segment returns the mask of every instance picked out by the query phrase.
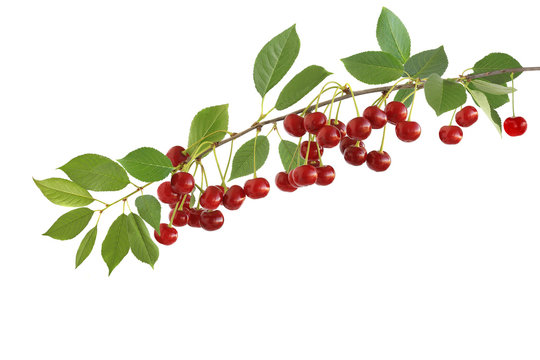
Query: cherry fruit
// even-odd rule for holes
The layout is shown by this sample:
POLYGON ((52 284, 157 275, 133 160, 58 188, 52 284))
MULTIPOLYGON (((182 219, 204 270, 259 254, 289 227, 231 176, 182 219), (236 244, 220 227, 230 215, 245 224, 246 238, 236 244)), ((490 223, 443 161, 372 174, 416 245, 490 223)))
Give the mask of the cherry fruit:
POLYGON ((315 184, 317 180, 318 174, 317 176, 317 171, 315 167, 311 165, 302 165, 292 170, 292 177, 295 184, 298 184, 298 186, 307 186, 315 184))
POLYGON ((238 185, 233 185, 228 189, 223 198, 223 206, 229 210, 236 210, 240 208, 244 201, 246 196, 244 189, 238 185))
POLYGON ((161 183, 158 188, 157 190, 157 194, 160 201, 167 204, 175 204, 179 201, 180 197, 179 193, 174 192, 171 186, 171 182, 170 181, 166 181, 162 183, 161 183))
MULTIPOLYGON (((345 151, 348 147, 352 146, 355 146, 357 142, 349 137, 344 137, 340 142, 340 150, 343 155, 345 151)), ((364 147, 365 147, 363 142, 361 140, 359 146, 364 147)))
POLYGON ((408 142, 412 142, 416 140, 420 137, 421 133, 421 129, 420 125, 416 122, 412 121, 401 121, 396 124, 395 131, 397 136, 401 141, 408 142))
POLYGON ((217 209, 222 202, 223 198, 223 190, 216 186, 210 186, 202 193, 200 200, 200 205, 204 208, 209 210, 213 210, 217 209))
POLYGON ((300 148, 300 153, 301 157, 305 159, 308 151, 308 145, 309 147, 309 151, 308 160, 310 161, 314 161, 319 159, 319 151, 321 156, 323 155, 324 149, 315 142, 313 141, 303 141, 300 148))
POLYGON ((322 167, 316 168, 317 176, 316 185, 326 186, 330 184, 334 181, 335 177, 335 171, 333 167, 329 165, 327 165, 322 167))
POLYGON ((384 151, 378 151, 374 150, 369 152, 367 156, 367 164, 369 168, 377 172, 384 171, 388 169, 391 163, 391 159, 388 153, 384 151))
POLYGON ((195 181, 193 177, 190 173, 184 172, 177 172, 172 176, 171 181, 172 190, 179 194, 190 194, 193 190, 195 185, 195 181))
POLYGON ((457 124, 462 127, 468 127, 475 123, 478 119, 478 112, 476 108, 472 106, 466 106, 456 113, 455 118, 457 124))
POLYGON ((268 181, 264 178, 255 178, 246 181, 244 185, 244 189, 245 193, 249 198, 254 199, 258 199, 263 198, 267 196, 270 190, 270 185, 268 181))
POLYGON ((200 221, 200 217, 203 210, 199 209, 189 209, 188 224, 190 227, 199 228, 201 227, 200 221))
POLYGON ((224 222, 224 216, 220 210, 215 210, 211 211, 203 211, 200 216, 200 224, 203 229, 209 231, 214 231, 219 229, 223 226, 224 222))
POLYGON ((522 117, 508 117, 504 122, 504 129, 507 134, 512 137, 519 136, 523 135, 526 132, 527 128, 527 124, 526 120, 522 117))
POLYGON ((462 140, 463 134, 462 130, 459 126, 453 125, 442 126, 439 132, 439 137, 441 141, 445 144, 452 145, 457 144, 462 140))
POLYGON ((366 160, 367 153, 365 148, 361 146, 355 147, 357 146, 349 146, 344 152, 344 158, 346 162, 354 166, 359 166, 363 164, 366 160))
POLYGON ((331 121, 330 119, 330 124, 335 127, 340 131, 341 137, 342 138, 346 136, 346 125, 342 122, 338 120, 332 119, 331 121))
POLYGON ((158 234, 154 229, 154 236, 157 242, 164 245, 170 245, 177 241, 178 236, 178 233, 176 229, 172 227, 170 227, 165 223, 161 223, 159 228, 160 230, 160 234, 158 234))
POLYGON ((173 166, 174 167, 176 167, 186 161, 189 155, 182 146, 174 146, 167 152, 166 156, 170 159, 173 166))
POLYGON ((340 131, 337 127, 330 125, 326 125, 321 128, 317 134, 316 138, 319 145, 324 148, 332 148, 338 145, 341 139, 341 135, 340 131))
POLYGON ((386 105, 384 112, 385 112, 387 117, 387 121, 394 125, 401 121, 405 121, 407 117, 407 110, 406 106, 402 103, 398 101, 392 101, 386 105))
POLYGON ((371 124, 367 118, 361 117, 356 117, 351 120, 347 125, 347 135, 354 140, 364 140, 368 138, 371 133, 371 124))
POLYGON ((306 129, 304 127, 304 118, 296 114, 290 114, 285 117, 283 124, 284 124, 285 131, 292 136, 296 137, 300 137, 304 135, 306 133, 306 129))
POLYGON ((387 122, 387 117, 386 113, 376 106, 370 106, 365 109, 363 113, 363 117, 367 119, 371 123, 371 127, 374 129, 379 129, 385 126, 387 122))
POLYGON ((278 188, 282 191, 287 192, 293 192, 297 190, 297 186, 292 185, 289 180, 289 175, 285 172, 280 172, 276 175, 275 179, 275 183, 278 188))
MULTIPOLYGON (((181 227, 187 225, 189 218, 189 212, 184 210, 177 209, 177 211, 173 220, 172 219, 172 224, 177 227, 181 227)), ((170 211, 169 216, 169 220, 171 220, 174 212, 174 209, 170 211)))
POLYGON ((306 131, 312 134, 316 135, 321 128, 327 123, 327 118, 325 114, 320 112, 313 112, 315 113, 310 113, 306 115, 305 114, 304 123, 304 127, 306 131))

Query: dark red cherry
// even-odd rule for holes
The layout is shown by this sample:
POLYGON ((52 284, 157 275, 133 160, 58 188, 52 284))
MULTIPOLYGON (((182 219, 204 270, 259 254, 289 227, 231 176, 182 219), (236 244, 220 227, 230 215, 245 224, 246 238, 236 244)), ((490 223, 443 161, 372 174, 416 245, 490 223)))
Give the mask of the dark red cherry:
POLYGON ((319 159, 319 151, 321 156, 322 156, 324 152, 324 148, 320 147, 316 142, 312 141, 303 141, 300 148, 300 153, 301 157, 305 159, 306 158, 306 154, 308 150, 308 144, 309 146, 309 153, 308 160, 313 161, 314 161, 319 159))
POLYGON ((309 113, 305 115, 304 122, 304 127, 306 131, 312 134, 316 135, 321 128, 327 123, 327 118, 325 114, 320 112, 315 112, 313 113, 309 113))
POLYGON ((397 101, 392 101, 386 105, 384 112, 385 112, 387 117, 387 121, 392 124, 397 124, 398 122, 405 121, 407 117, 407 110, 406 106, 402 103, 397 101))
POLYGON ((320 166, 320 161, 318 158, 317 160, 313 160, 309 161, 308 159, 308 164, 313 166, 317 168, 318 167, 320 166))
MULTIPOLYGON (((186 209, 190 207, 191 194, 187 194, 185 195, 181 195, 179 201, 177 202, 178 204, 178 209, 180 209, 180 205, 182 201, 184 201, 183 208, 184 209, 186 209), (183 200, 184 196, 187 199, 183 200)), ((173 204, 169 204, 169 206, 172 210, 173 209, 176 207, 176 203, 171 203, 173 204)))
POLYGON ((367 119, 371 123, 371 127, 374 129, 378 129, 382 128, 386 125, 387 121, 387 117, 386 113, 376 106, 370 106, 365 109, 363 113, 363 117, 367 119))
POLYGON ((346 136, 346 125, 342 122, 338 120, 332 119, 331 118, 330 123, 331 125, 335 127, 340 131, 341 137, 342 138, 346 136))
POLYGON ((302 165, 292 170, 292 176, 295 184, 297 184, 300 186, 307 186, 315 184, 317 180, 318 174, 317 176, 317 171, 315 167, 311 165, 302 165))
MULTIPOLYGON (((348 137, 344 137, 340 142, 340 150, 343 155, 345 151, 348 147, 357 145, 355 144, 358 142, 348 137)), ((363 142, 361 140, 359 146, 364 147, 365 147, 363 142)))
POLYGON ((217 209, 222 202, 223 198, 223 191, 217 186, 210 186, 202 193, 200 200, 200 205, 204 208, 209 210, 213 210, 217 209))
POLYGON ((523 135, 526 132, 527 128, 527 124, 526 120, 522 117, 508 117, 504 122, 504 129, 507 134, 512 137, 519 136, 523 135))
POLYGON ((178 233, 176 229, 172 227, 170 227, 165 223, 161 223, 159 228, 160 230, 160 234, 157 233, 157 231, 154 231, 154 236, 157 242, 164 245, 170 245, 177 241, 178 235, 178 233))
POLYGON ((287 173, 285 172, 280 172, 276 175, 275 179, 275 183, 278 188, 282 191, 287 192, 293 192, 297 190, 297 187, 293 185, 289 182, 289 177, 287 173))
POLYGON ((462 127, 468 127, 475 123, 478 119, 478 112, 476 108, 472 106, 466 106, 456 113, 455 118, 457 124, 462 127))
POLYGON ((294 169, 292 170, 288 173, 288 180, 291 185, 292 186, 297 188, 301 186, 295 182, 293 177, 293 173, 294 169))
POLYGON ((244 189, 245 193, 249 198, 254 199, 258 199, 263 198, 267 196, 270 190, 270 185, 268 181, 264 178, 256 178, 245 181, 244 189))
POLYGON ((188 224, 190 227, 199 228, 201 227, 200 220, 200 216, 203 210, 201 209, 189 209, 188 224))
POLYGON ((345 150, 344 154, 344 158, 346 162, 350 164, 355 166, 359 166, 363 164, 366 160, 367 153, 365 148, 360 146, 358 147, 354 146, 350 146, 345 150))
MULTIPOLYGON (((173 225, 177 227, 181 227, 187 225, 189 218, 189 212, 187 211, 178 209, 172 222, 173 225)), ((170 221, 172 217, 174 212, 174 209, 170 211, 169 215, 169 219, 170 221)))
POLYGON ((451 145, 458 144, 461 140, 463 136, 463 132, 461 128, 459 126, 453 125, 449 125, 451 126, 442 126, 439 132, 439 137, 442 142, 446 144, 451 145))
POLYGON ((408 142, 412 142, 416 140, 420 137, 421 133, 421 127, 417 122, 413 121, 401 121, 396 124, 395 131, 397 136, 401 141, 408 142))
POLYGON ((166 156, 170 159, 173 166, 174 167, 176 167, 186 161, 189 155, 190 154, 185 153, 184 154, 185 150, 182 146, 174 146, 167 152, 166 156))
POLYGON ((380 152, 381 151, 372 150, 374 151, 369 152, 367 156, 367 164, 369 168, 375 171, 379 172, 384 171, 388 169, 391 163, 391 159, 388 153, 384 151, 380 152))
POLYGON ((327 166, 320 167, 316 169, 317 173, 317 179, 316 184, 318 185, 325 186, 330 184, 334 181, 335 177, 335 171, 333 167, 329 165, 325 165, 327 166))
POLYGON ((244 189, 238 185, 234 185, 229 188, 225 194, 223 200, 223 206, 229 210, 236 210, 240 208, 244 201, 246 196, 244 189))
POLYGON ((179 201, 180 197, 180 195, 172 190, 171 183, 170 181, 166 181, 162 183, 161 183, 158 188, 157 190, 157 194, 160 201, 167 204, 175 204, 179 201))
POLYGON ((354 140, 364 140, 368 138, 371 133, 371 123, 366 118, 362 117, 356 117, 351 120, 347 125, 347 135, 354 140))
POLYGON ((223 226, 224 222, 224 216, 220 210, 215 210, 211 211, 203 211, 200 216, 200 224, 203 229, 209 231, 214 231, 219 229, 223 226))
POLYGON ((296 137, 300 137, 304 135, 306 133, 306 129, 304 127, 304 118, 296 114, 290 114, 285 117, 283 124, 284 124, 285 131, 292 136, 296 137))
POLYGON ((172 176, 171 181, 172 190, 179 194, 190 194, 193 190, 195 185, 195 181, 193 177, 190 173, 184 172, 177 172, 172 176))
POLYGON ((338 145, 341 139, 341 135, 340 131, 337 127, 330 125, 326 125, 321 128, 317 134, 316 138, 318 144, 324 148, 332 148, 338 145))

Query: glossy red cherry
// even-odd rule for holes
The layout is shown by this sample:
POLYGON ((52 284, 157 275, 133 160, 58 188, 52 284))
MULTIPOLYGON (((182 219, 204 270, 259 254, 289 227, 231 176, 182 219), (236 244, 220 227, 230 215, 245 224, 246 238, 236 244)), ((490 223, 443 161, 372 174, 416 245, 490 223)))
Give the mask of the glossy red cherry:
POLYGON ((289 175, 285 172, 280 172, 276 175, 275 179, 275 183, 278 188, 282 191, 287 192, 293 192, 297 190, 297 187, 293 185, 289 182, 289 175))
POLYGON ((188 224, 190 227, 199 228, 201 227, 200 221, 200 217, 203 210, 201 209, 189 209, 188 224))
POLYGON ((398 122, 405 121, 407 117, 407 110, 406 106, 402 103, 397 101, 392 101, 386 105, 384 112, 385 112, 387 117, 387 121, 392 124, 397 124, 398 122))
POLYGON ((318 167, 320 166, 320 160, 318 159, 316 160, 308 160, 308 164, 313 166, 317 168, 318 167))
POLYGON ((363 164, 366 160, 367 153, 365 148, 363 147, 350 146, 345 150, 344 154, 344 158, 346 162, 350 164, 355 166, 359 166, 363 164))
POLYGON ((346 136, 346 125, 342 122, 338 120, 336 121, 335 119, 331 119, 330 122, 331 125, 335 127, 340 131, 341 137, 342 138, 346 136))
POLYGON ((288 173, 288 180, 291 186, 297 188, 301 186, 295 182, 293 177, 293 173, 294 169, 288 173))
POLYGON ((211 211, 203 211, 200 216, 200 224, 203 229, 209 231, 214 231, 219 229, 223 226, 224 222, 224 216, 220 210, 215 210, 211 211))
POLYGON ((401 121, 396 124, 395 131, 397 136, 401 141, 408 142, 412 142, 416 140, 420 137, 421 133, 421 129, 420 125, 416 122, 412 121, 401 121))
POLYGON ((526 120, 522 117, 508 117, 504 122, 504 129, 507 134, 512 137, 519 136, 523 135, 526 132, 527 128, 527 124, 526 120))
MULTIPOLYGON (((187 211, 178 209, 172 222, 173 225, 177 227, 181 227, 187 225, 189 218, 189 212, 187 211)), ((174 212, 174 209, 170 211, 169 216, 169 220, 171 220, 174 212)))
POLYGON ((317 180, 318 174, 317 176, 317 171, 315 167, 311 165, 302 165, 292 170, 292 176, 294 183, 300 186, 307 186, 315 184, 317 180))
POLYGON ((366 118, 362 117, 356 117, 351 120, 347 125, 347 135, 354 140, 364 140, 368 138, 371 133, 371 123, 366 118))
MULTIPOLYGON (((344 137, 340 142, 340 150, 343 155, 345 151, 348 147, 357 145, 355 144, 358 142, 348 137, 344 137)), ((365 147, 363 142, 361 140, 359 146, 364 147, 365 147)))
POLYGON ((223 191, 217 186, 210 186, 202 193, 200 200, 200 205, 204 208, 209 210, 213 210, 217 209, 222 202, 223 198, 223 191))
POLYGON ((172 176, 171 181, 172 190, 179 194, 190 194, 193 190, 195 185, 195 181, 193 177, 190 173, 184 172, 177 172, 172 176))
POLYGON ((177 206, 175 205, 178 203, 178 209, 180 209, 180 205, 183 200, 184 196, 186 199, 184 200, 183 209, 186 209, 190 207, 191 194, 187 194, 185 195, 180 195, 179 201, 178 202, 169 204, 169 206, 172 210, 173 209, 177 206))
POLYGON ((442 126, 439 132, 439 137, 441 141, 445 144, 452 145, 457 144, 461 141, 463 136, 463 132, 461 128, 458 126, 454 125, 451 125, 447 126, 442 126))
POLYGON ((384 171, 388 169, 391 163, 391 159, 388 153, 384 151, 380 152, 381 151, 372 150, 374 151, 369 152, 367 156, 367 164, 370 169, 379 172, 384 171))
POLYGON ((165 223, 161 223, 160 226, 160 234, 157 233, 157 231, 154 231, 154 236, 157 242, 164 245, 170 245, 177 241, 178 235, 178 233, 176 229, 172 227, 170 227, 165 223))
POLYGON ((315 112, 313 113, 309 113, 305 115, 304 122, 304 127, 306 131, 312 134, 316 135, 321 128, 327 123, 327 118, 325 114, 320 112, 315 112))
POLYGON ((324 148, 332 148, 338 145, 341 139, 341 135, 340 131, 337 127, 330 125, 326 125, 321 128, 317 134, 316 138, 318 144, 324 148))
POLYGON ((158 188, 157 190, 157 194, 160 201, 167 204, 175 204, 179 201, 180 197, 180 195, 172 190, 171 183, 170 181, 166 181, 162 183, 161 183, 158 188))
POLYGON ((296 137, 300 137, 304 135, 306 133, 306 129, 304 127, 304 118, 296 114, 290 114, 285 117, 283 124, 284 124, 285 131, 292 136, 296 137))
POLYGON ((370 106, 365 109, 363 113, 363 117, 365 117, 370 122, 373 129, 378 129, 382 128, 386 125, 387 121, 387 117, 386 113, 376 106, 370 106))
POLYGON ((478 119, 478 112, 476 108, 472 106, 466 106, 456 113, 455 118, 457 124, 462 127, 468 127, 475 123, 478 119))
POLYGON ((335 177, 335 171, 333 167, 329 165, 325 165, 327 166, 320 167, 316 169, 317 173, 317 179, 316 184, 318 185, 325 186, 330 184, 334 181, 335 177))
POLYGON ((223 206, 229 210, 236 210, 240 208, 244 201, 246 196, 244 190, 241 186, 237 185, 233 185, 228 189, 223 198, 223 206))
POLYGON ((324 148, 323 148, 313 141, 303 141, 300 148, 300 153, 301 157, 305 159, 306 158, 306 154, 308 150, 308 144, 309 146, 309 153, 308 160, 313 161, 318 160, 319 158, 319 151, 321 156, 322 156, 324 152, 324 148))
POLYGON ((244 189, 245 193, 249 198, 254 199, 258 199, 263 198, 267 196, 270 190, 270 185, 268 181, 264 178, 256 178, 245 181, 244 189))
POLYGON ((170 159, 173 166, 174 167, 176 167, 186 161, 189 155, 190 154, 185 153, 184 154, 185 150, 182 146, 174 146, 167 152, 166 156, 170 159))

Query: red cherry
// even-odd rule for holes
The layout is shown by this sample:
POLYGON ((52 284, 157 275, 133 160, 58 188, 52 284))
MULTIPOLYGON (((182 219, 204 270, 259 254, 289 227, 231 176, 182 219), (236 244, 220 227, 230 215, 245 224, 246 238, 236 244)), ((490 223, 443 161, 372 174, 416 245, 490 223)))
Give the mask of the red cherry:
POLYGON ((194 188, 195 184, 195 180, 191 174, 186 172, 177 172, 172 176, 171 180, 171 184, 173 191, 179 194, 188 194, 192 192, 194 188))
POLYGON ((455 118, 457 124, 462 127, 468 127, 475 123, 478 119, 478 112, 476 108, 472 106, 466 106, 456 113, 455 118))
POLYGON ((365 109, 363 113, 363 117, 365 117, 370 122, 373 129, 379 129, 385 126, 387 122, 387 117, 386 113, 376 106, 370 106, 365 109))
POLYGON ((254 199, 258 199, 263 198, 267 196, 270 190, 270 185, 268 181, 264 178, 256 178, 245 181, 244 189, 245 193, 249 198, 254 199))
POLYGON ((317 171, 315 167, 311 165, 303 165, 296 168, 292 171, 292 176, 295 184, 297 184, 300 186, 307 186, 315 184, 317 180, 318 174, 317 176, 317 171))
POLYGON ((325 114, 320 112, 313 112, 315 113, 310 113, 305 115, 304 122, 304 127, 306 130, 308 132, 316 135, 321 128, 327 123, 327 118, 325 114))
POLYGON ((335 127, 340 131, 341 137, 342 138, 346 136, 346 125, 342 122, 338 120, 332 119, 331 121, 330 119, 330 124, 335 127))
POLYGON ((332 148, 338 145, 341 139, 341 134, 338 128, 334 126, 330 125, 326 125, 321 128, 317 134, 316 139, 317 137, 317 143, 324 148, 332 148))
POLYGON ((371 123, 366 118, 362 117, 356 117, 351 120, 347 125, 347 135, 354 140, 364 140, 368 138, 371 133, 371 123))
POLYGON ((526 120, 522 117, 508 117, 504 122, 504 129, 507 134, 512 137, 519 136, 523 135, 526 132, 527 128, 527 124, 526 120))
POLYGON ((379 172, 384 171, 388 169, 391 163, 391 159, 388 153, 384 151, 380 152, 381 151, 372 150, 374 151, 369 152, 367 156, 367 164, 369 168, 375 171, 379 172))
POLYGON ((177 241, 178 235, 178 233, 176 229, 172 227, 170 227, 165 223, 161 223, 159 228, 160 230, 160 234, 157 233, 157 231, 154 231, 154 236, 157 242, 164 245, 170 245, 177 241))
POLYGON ((306 129, 304 127, 304 118, 296 114, 290 114, 285 117, 283 124, 284 124, 285 131, 292 136, 296 137, 300 137, 304 135, 306 133, 306 129))
POLYGON ((420 137, 421 131, 421 127, 417 122, 411 121, 401 121, 396 124, 395 130, 397 137, 401 140, 405 142, 412 142, 416 140, 420 137))
POLYGON ((300 187, 301 186, 294 181, 293 173, 294 169, 288 173, 288 180, 291 185, 292 186, 296 188, 300 187))
POLYGON ((185 195, 181 195, 179 201, 176 203, 169 204, 169 206, 172 210, 173 209, 175 208, 177 203, 178 203, 178 209, 181 210, 180 208, 180 204, 182 201, 184 196, 186 198, 184 201, 183 208, 184 210, 190 207, 191 194, 187 194, 185 195))
POLYGON ((350 164, 355 166, 359 166, 363 164, 366 160, 366 155, 367 153, 365 148, 360 146, 358 147, 354 146, 350 146, 345 150, 344 154, 344 158, 346 162, 350 164))
POLYGON ((318 160, 319 158, 319 151, 321 156, 323 155, 324 149, 325 148, 320 147, 316 142, 312 141, 303 141, 300 148, 300 153, 301 157, 305 159, 306 158, 306 154, 308 150, 308 143, 309 145, 309 153, 308 160, 313 161, 318 160))
POLYGON ((240 208, 244 201, 246 196, 244 190, 241 186, 237 185, 233 185, 228 189, 223 198, 223 206, 229 210, 236 210, 240 208))
POLYGON ((166 181, 162 183, 161 183, 158 188, 157 190, 157 194, 160 201, 167 204, 175 204, 179 201, 180 195, 173 191, 171 186, 171 182, 170 181, 166 181))
POLYGON ((200 205, 204 208, 209 210, 213 210, 217 209, 222 202, 223 198, 223 191, 217 186, 210 186, 202 193, 200 200, 200 205))
POLYGON ((275 179, 275 183, 278 188, 282 191, 287 192, 293 192, 297 190, 297 187, 293 185, 289 182, 289 177, 287 173, 285 172, 280 172, 276 175, 275 179))
POLYGON ((212 211, 203 211, 200 216, 200 224, 203 229, 209 231, 214 231, 219 229, 223 226, 224 222, 224 216, 220 210, 216 210, 212 211))
POLYGON ((186 161, 189 155, 187 152, 184 155, 185 149, 181 146, 174 146, 167 152, 166 156, 170 159, 173 166, 174 167, 176 167, 186 161))
POLYGON ((405 121, 407 117, 407 110, 406 106, 402 103, 397 101, 392 101, 386 105, 384 112, 385 112, 387 117, 387 121, 394 125, 401 121, 405 121))
MULTIPOLYGON (((358 142, 348 137, 344 137, 340 142, 340 150, 343 155, 345 151, 348 147, 357 145, 355 144, 358 142)), ((365 147, 363 142, 361 140, 359 146, 364 147, 365 147)))
MULTIPOLYGON (((187 211, 178 209, 172 222, 173 225, 177 227, 181 227, 187 225, 189 218, 189 214, 187 211)), ((172 217, 174 212, 174 209, 170 211, 169 215, 169 219, 170 221, 172 217)))
POLYGON ((318 185, 325 186, 330 184, 334 181, 335 177, 335 171, 333 167, 329 165, 327 165, 316 169, 317 173, 317 179, 316 184, 318 185))
POLYGON ((201 209, 189 209, 188 225, 191 227, 198 228, 202 227, 201 226, 200 221, 200 217, 203 210, 201 209))
POLYGON ((451 145, 458 144, 461 140, 463 136, 463 132, 461 128, 459 126, 453 125, 449 125, 451 126, 442 126, 439 132, 439 137, 442 142, 446 144, 451 145))
POLYGON ((313 166, 317 168, 318 167, 320 166, 320 161, 318 158, 317 160, 313 160, 309 161, 308 159, 308 164, 313 166))

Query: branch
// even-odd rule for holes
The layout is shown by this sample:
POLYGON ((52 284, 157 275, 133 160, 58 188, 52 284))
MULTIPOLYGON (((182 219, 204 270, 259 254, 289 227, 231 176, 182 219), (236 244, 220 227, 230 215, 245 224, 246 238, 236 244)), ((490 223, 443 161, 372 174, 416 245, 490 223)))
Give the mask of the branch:
MULTIPOLYGON (((246 129, 231 136, 219 142, 215 143, 214 147, 207 150, 198 155, 198 158, 202 158, 213 150, 212 149, 221 146, 250 132, 269 124, 274 124, 285 119, 286 115, 285 115, 272 119, 259 122, 246 129)), ((461 76, 456 79, 470 80, 508 73, 517 73, 529 71, 540 71, 540 66, 538 67, 528 67, 505 69, 482 73, 466 75, 461 76)), ((393 86, 382 86, 384 87, 379 87, 361 90, 353 92, 354 96, 359 96, 373 93, 386 92, 390 90, 393 86)), ((304 108, 287 113, 287 115, 292 113, 299 114, 303 113, 304 111, 309 112, 315 109, 315 105, 313 105, 308 108, 304 108)), ((393 90, 396 90, 408 88, 415 88, 413 83, 399 85, 394 87, 393 90)), ((352 97, 351 93, 334 98, 334 102, 341 101, 352 97)), ((318 106, 325 106, 331 103, 333 100, 327 100, 319 103, 318 106)), ((417 89, 422 89, 424 86, 425 80, 420 84, 418 85, 417 89)))

